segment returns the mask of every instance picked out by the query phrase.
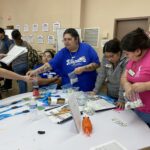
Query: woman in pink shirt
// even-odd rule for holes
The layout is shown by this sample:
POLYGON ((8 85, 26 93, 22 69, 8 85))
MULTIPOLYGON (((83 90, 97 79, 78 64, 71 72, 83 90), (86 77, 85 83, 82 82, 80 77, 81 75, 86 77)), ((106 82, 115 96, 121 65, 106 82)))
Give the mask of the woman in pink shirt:
POLYGON ((139 117, 143 120, 149 125, 150 125, 150 40, 148 36, 146 34, 143 29, 139 28, 137 28, 137 29, 129 33, 125 36, 123 38, 121 42, 121 46, 129 60, 129 61, 126 67, 126 71, 123 75, 121 80, 125 91, 125 96, 130 100, 132 100, 132 97, 136 94, 134 93, 139 93, 139 95, 143 103, 143 106, 136 109, 135 110, 135 111, 139 117))

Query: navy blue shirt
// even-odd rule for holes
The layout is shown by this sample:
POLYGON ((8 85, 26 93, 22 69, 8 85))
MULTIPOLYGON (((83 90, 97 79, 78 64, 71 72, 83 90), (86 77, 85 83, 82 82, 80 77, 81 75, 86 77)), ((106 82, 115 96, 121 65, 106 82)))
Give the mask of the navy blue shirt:
MULTIPOLYGON (((62 78, 62 85, 69 84, 70 82, 70 78, 69 80, 68 74, 72 72, 75 68, 87 65, 91 63, 95 63, 100 64, 98 56, 95 50, 89 45, 85 43, 80 43, 77 52, 71 52, 66 48, 61 49, 49 63, 53 69, 54 71, 58 69, 62 78)), ((95 71, 85 72, 79 75, 77 75, 78 79, 78 82, 74 84, 72 85, 79 88, 79 90, 85 91, 89 91, 93 90, 95 83, 97 75, 96 70, 95 71)))

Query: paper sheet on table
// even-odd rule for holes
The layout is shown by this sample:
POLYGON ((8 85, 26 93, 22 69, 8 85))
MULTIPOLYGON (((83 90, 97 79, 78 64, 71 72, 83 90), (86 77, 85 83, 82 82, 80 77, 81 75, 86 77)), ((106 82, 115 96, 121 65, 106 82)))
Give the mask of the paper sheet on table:
POLYGON ((128 150, 126 148, 117 141, 113 140, 113 141, 108 142, 104 144, 91 148, 89 149, 92 150, 128 150))
POLYGON ((8 65, 14 60, 21 55, 25 53, 27 53, 27 51, 28 51, 26 47, 16 46, 17 45, 13 46, 13 47, 7 54, 7 56, 1 59, 0 62, 2 62, 8 65))
POLYGON ((108 102, 105 100, 101 98, 100 99, 92 101, 89 101, 88 104, 89 105, 93 108, 94 108, 95 111, 98 111, 110 109, 112 108, 112 109, 116 107, 115 105, 109 102, 108 102))

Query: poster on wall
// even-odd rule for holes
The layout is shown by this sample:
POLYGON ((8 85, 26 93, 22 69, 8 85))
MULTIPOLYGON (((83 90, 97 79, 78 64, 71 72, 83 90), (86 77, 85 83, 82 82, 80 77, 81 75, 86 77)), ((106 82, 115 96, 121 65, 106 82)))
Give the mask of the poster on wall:
POLYGON ((56 32, 58 28, 59 30, 60 28, 60 22, 57 22, 53 23, 53 32, 56 32))
POLYGON ((15 28, 16 29, 20 31, 21 29, 20 25, 16 25, 15 28))
POLYGON ((28 41, 29 43, 33 43, 33 38, 34 40, 33 35, 29 35, 28 37, 28 41))
POLYGON ((32 26, 32 30, 33 32, 37 32, 38 30, 38 24, 33 24, 32 26))
POLYGON ((49 31, 49 24, 47 23, 43 23, 42 26, 42 31, 45 32, 49 31))
POLYGON ((50 45, 54 44, 54 36, 53 35, 49 35, 48 38, 48 44, 52 44, 50 45))
POLYGON ((29 30, 29 25, 28 24, 24 24, 23 30, 24 32, 28 32, 29 30))
POLYGON ((44 42, 44 37, 42 35, 38 35, 37 38, 37 43, 39 44, 43 44, 44 42))

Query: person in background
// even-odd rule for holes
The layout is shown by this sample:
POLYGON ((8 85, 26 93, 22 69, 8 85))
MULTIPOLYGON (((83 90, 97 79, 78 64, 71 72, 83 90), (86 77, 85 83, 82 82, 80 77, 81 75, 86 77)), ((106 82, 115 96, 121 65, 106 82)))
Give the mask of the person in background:
POLYGON ((116 101, 116 105, 120 108, 124 108, 125 101, 124 100, 123 94, 123 90, 121 86, 120 87, 120 82, 121 76, 125 68, 125 66, 127 62, 127 58, 124 56, 120 47, 120 41, 116 39, 113 39, 105 43, 103 50, 104 56, 102 61, 102 65, 98 73, 98 74, 94 90, 93 89, 94 94, 98 94, 100 92, 101 88, 105 81, 107 88, 107 95, 115 99, 116 101))
MULTIPOLYGON (((43 73, 40 73, 38 79, 38 81, 39 87, 43 87, 48 86, 51 84, 56 84, 60 85, 61 83, 61 79, 58 75, 57 73, 52 70, 51 71, 47 71, 43 73)), ((52 51, 53 50, 47 50, 45 51, 44 52, 42 56, 42 64, 35 66, 34 69, 36 69, 42 66, 46 63, 48 63, 52 58, 53 60, 54 54, 52 51)))
MULTIPOLYGON (((15 59, 12 63, 12 68, 14 72, 19 74, 24 75, 27 73, 28 69, 28 53, 25 53, 21 55, 15 59)), ((21 32, 20 34, 19 30, 13 30, 12 35, 12 37, 15 43, 11 45, 11 49, 14 45, 25 47, 29 50, 29 49, 33 49, 32 48, 27 42, 22 40, 21 37, 21 32)), ((23 81, 18 81, 19 89, 19 93, 23 93, 27 92, 27 83, 23 81)))
POLYGON ((85 43, 80 43, 80 40, 78 32, 73 28, 67 28, 63 34, 63 39, 65 47, 66 48, 61 49, 54 57, 54 58, 47 63, 45 64, 41 67, 33 71, 28 72, 27 74, 31 76, 35 75, 35 74, 43 72, 48 69, 49 70, 59 70, 60 73, 62 78, 62 85, 65 85, 71 83, 74 87, 79 87, 79 90, 85 91, 89 91, 93 90, 95 83, 97 75, 96 69, 100 66, 100 64, 98 56, 95 50, 89 45, 85 43), (71 82, 68 73, 72 73, 75 78, 72 83, 71 82))
POLYGON ((132 101, 136 94, 138 93, 141 100, 142 100, 143 104, 143 106, 135 109, 136 114, 144 121, 150 126, 150 40, 146 33, 145 33, 143 29, 139 28, 137 28, 137 29, 125 35, 121 41, 121 46, 129 60, 129 61, 126 67, 126 70, 123 75, 121 79, 121 81, 125 91, 125 95, 128 99, 132 101))
MULTIPOLYGON (((10 45, 14 42, 10 39, 9 39, 7 35, 5 35, 5 32, 3 28, 0 28, 0 59, 2 58, 8 53, 10 45)), ((12 89, 12 80, 8 79, 6 79, 4 80, 4 84, 1 88, 1 91, 6 91, 12 89)), ((4 68, 8 70, 12 70, 11 65, 7 66, 7 65, 1 62, 2 69, 3 68, 4 68)))

